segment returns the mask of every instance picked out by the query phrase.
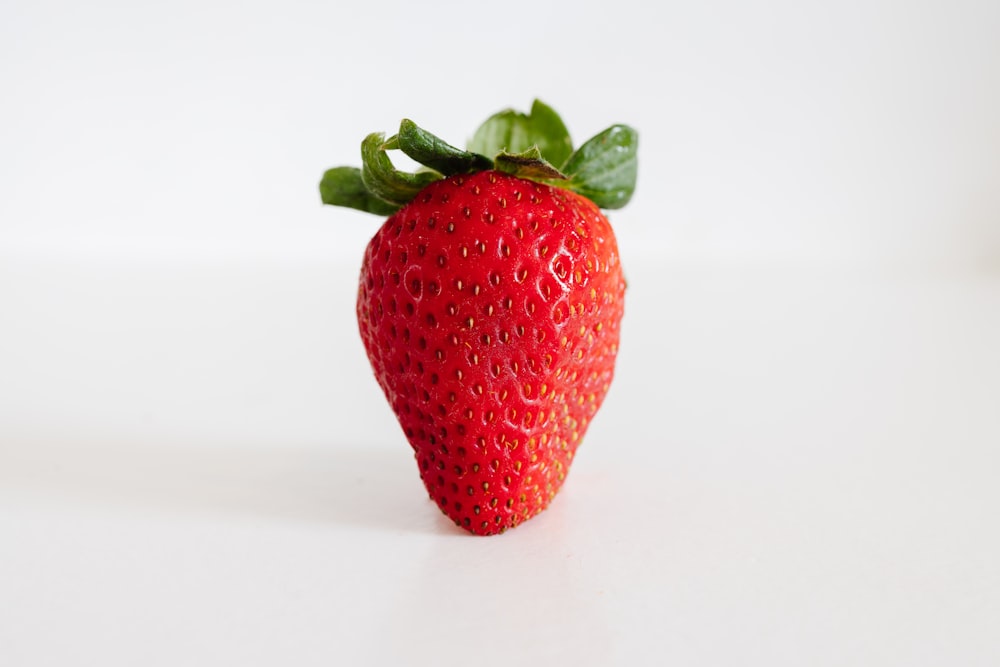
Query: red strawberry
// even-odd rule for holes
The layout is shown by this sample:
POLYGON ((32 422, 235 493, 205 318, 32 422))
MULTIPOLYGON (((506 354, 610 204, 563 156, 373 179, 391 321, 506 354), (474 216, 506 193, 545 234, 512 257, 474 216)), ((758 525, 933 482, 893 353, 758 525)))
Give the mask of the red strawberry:
POLYGON ((432 500, 459 525, 476 534, 501 533, 545 509, 563 483, 581 439, 605 397, 613 376, 625 287, 614 234, 598 204, 608 208, 624 206, 634 189, 636 134, 629 127, 613 126, 574 152, 562 122, 551 109, 536 101, 530 116, 504 111, 484 123, 465 153, 405 121, 392 139, 370 134, 362 146, 364 169, 329 169, 321 185, 324 202, 391 214, 369 243, 362 266, 357 311, 362 339, 377 379, 414 450, 420 474, 432 500), (384 150, 397 148, 434 170, 405 174, 395 171, 384 150))

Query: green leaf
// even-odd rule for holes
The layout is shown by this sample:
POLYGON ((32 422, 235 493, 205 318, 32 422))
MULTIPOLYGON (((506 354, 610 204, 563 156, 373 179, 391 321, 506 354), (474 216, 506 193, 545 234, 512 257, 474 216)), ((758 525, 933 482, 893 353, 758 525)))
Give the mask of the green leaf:
POLYGON ((565 187, 592 200, 601 208, 616 209, 626 205, 634 192, 637 173, 638 132, 625 125, 614 125, 586 142, 569 157, 562 170, 570 179, 565 187))
POLYGON ((479 127, 469 144, 467 150, 487 156, 494 156, 502 152, 513 154, 522 153, 536 145, 545 160, 554 165, 562 165, 572 152, 572 143, 568 130, 559 116, 552 108, 538 100, 534 100, 530 114, 526 115, 511 109, 505 110, 493 115, 479 127))
POLYGON ((388 203, 372 195, 365 186, 362 178, 360 169, 353 167, 339 167, 326 170, 320 183, 320 190, 322 202, 328 205, 342 206, 356 209, 366 212, 381 215, 388 215, 396 211, 400 207, 388 203))
POLYGON ((464 151, 453 146, 419 127, 411 120, 405 119, 401 122, 397 140, 399 148, 410 158, 447 176, 490 169, 494 165, 490 159, 480 154, 464 151))
POLYGON ((541 153, 535 145, 523 152, 514 154, 505 152, 498 153, 495 162, 497 170, 522 178, 534 180, 563 180, 567 177, 541 157, 541 153))
POLYGON ((364 186, 374 196, 398 207, 404 205, 413 199, 419 191, 431 183, 441 178, 440 174, 429 172, 408 173, 396 170, 385 150, 398 147, 398 140, 396 136, 385 141, 383 133, 371 133, 362 143, 362 164, 361 175, 364 186))

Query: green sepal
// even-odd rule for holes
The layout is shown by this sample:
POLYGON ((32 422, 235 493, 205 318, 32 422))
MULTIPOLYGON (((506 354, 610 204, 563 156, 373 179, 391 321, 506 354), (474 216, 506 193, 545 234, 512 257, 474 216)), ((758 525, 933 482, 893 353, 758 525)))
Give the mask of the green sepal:
POLYGON ((565 187, 594 201, 601 209, 617 209, 626 205, 634 192, 637 175, 638 132, 625 125, 614 125, 587 141, 569 157, 562 169, 569 179, 565 187))
POLYGON ((636 186, 638 133, 626 125, 611 126, 573 151, 568 131, 555 111, 536 99, 529 114, 508 110, 495 114, 478 129, 466 152, 454 147, 407 119, 401 121, 399 133, 387 139, 382 133, 371 133, 362 143, 362 168, 340 167, 326 171, 320 185, 322 203, 343 206, 387 216, 411 201, 428 185, 446 176, 493 169, 516 176, 568 189, 590 199, 601 208, 614 209, 626 206, 636 186), (414 174, 397 170, 386 152, 390 150, 400 150, 424 167, 414 174))
POLYGON ((440 180, 441 175, 433 172, 426 172, 409 173, 400 171, 395 168, 385 150, 398 147, 397 136, 385 140, 383 134, 377 132, 368 135, 362 143, 362 163, 361 176, 364 185, 372 195, 393 205, 397 208, 409 202, 425 187, 436 180, 440 180))
POLYGON ((363 182, 361 170, 355 167, 337 167, 326 170, 320 183, 321 200, 324 204, 347 207, 379 215, 388 215, 396 211, 399 207, 384 201, 371 194, 363 182))
POLYGON ((523 153, 533 147, 537 147, 544 159, 553 165, 561 166, 572 152, 572 143, 568 130, 558 114, 549 106, 536 99, 529 114, 524 114, 510 108, 493 115, 479 127, 467 147, 469 151, 488 156, 492 156, 502 153, 516 154, 523 153))
POLYGON ((487 156, 462 150, 451 145, 429 132, 417 126, 412 120, 405 119, 401 122, 397 138, 397 143, 402 152, 417 162, 430 168, 446 176, 477 171, 487 170, 493 167, 493 162, 487 156))
POLYGON ((495 159, 495 169, 522 178, 541 181, 550 180, 565 180, 567 177, 543 158, 538 146, 533 146, 527 150, 520 153, 500 152, 495 159))

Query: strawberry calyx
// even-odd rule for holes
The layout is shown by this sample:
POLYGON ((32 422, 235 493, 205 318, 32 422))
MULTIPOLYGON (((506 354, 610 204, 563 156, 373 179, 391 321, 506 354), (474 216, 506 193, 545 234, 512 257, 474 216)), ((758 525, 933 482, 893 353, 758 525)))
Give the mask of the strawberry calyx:
POLYGON ((362 167, 335 167, 325 172, 319 186, 323 204, 349 207, 380 215, 389 215, 408 203, 428 184, 450 176, 494 169, 521 178, 556 185, 587 197, 601 208, 616 209, 625 206, 631 198, 636 183, 638 133, 628 125, 615 124, 574 149, 568 130, 557 112, 536 99, 529 114, 507 109, 493 115, 478 128, 465 151, 453 146, 407 119, 402 119, 398 133, 387 138, 381 133, 370 133, 361 144, 362 167), (387 152, 391 150, 399 150, 423 167, 415 172, 397 170, 387 152))

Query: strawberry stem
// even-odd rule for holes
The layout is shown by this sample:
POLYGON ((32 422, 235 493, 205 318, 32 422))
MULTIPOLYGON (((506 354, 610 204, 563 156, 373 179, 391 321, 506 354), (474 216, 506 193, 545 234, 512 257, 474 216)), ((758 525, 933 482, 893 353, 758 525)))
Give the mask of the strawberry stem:
POLYGON ((565 180, 567 177, 543 158, 538 146, 533 146, 526 151, 514 154, 501 151, 495 158, 495 167, 499 170, 521 178, 540 181, 555 180, 565 180))

